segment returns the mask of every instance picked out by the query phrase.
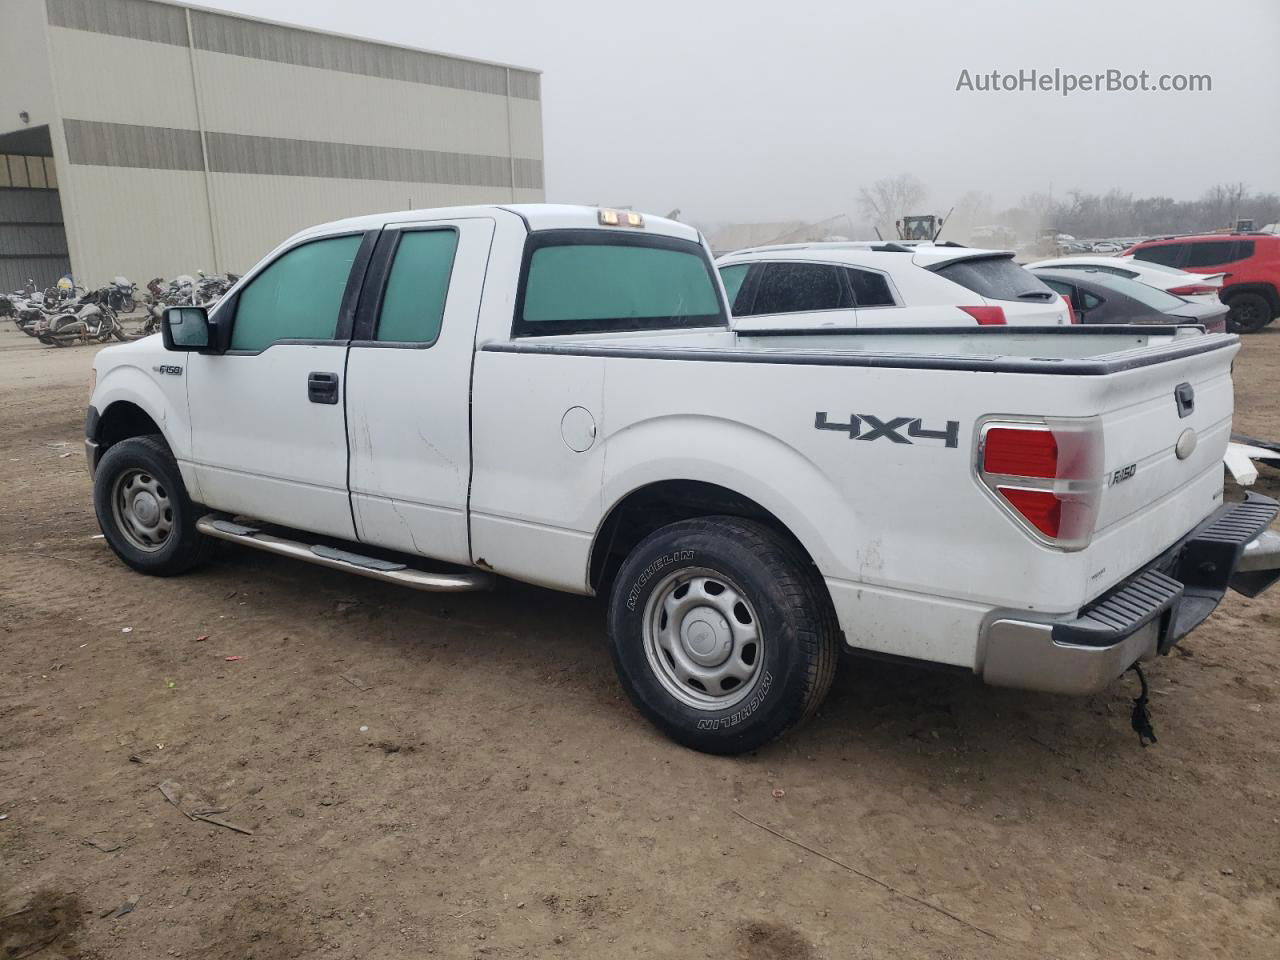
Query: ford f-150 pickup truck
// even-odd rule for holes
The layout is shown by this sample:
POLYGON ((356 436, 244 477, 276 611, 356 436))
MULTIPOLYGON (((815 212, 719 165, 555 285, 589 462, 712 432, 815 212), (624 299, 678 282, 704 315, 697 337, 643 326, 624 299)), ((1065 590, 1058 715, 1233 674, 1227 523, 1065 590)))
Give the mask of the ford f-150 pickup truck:
POLYGON ((1172 326, 733 331, 708 247, 692 227, 627 211, 541 205, 452 208, 360 217, 308 229, 286 241, 239 281, 215 308, 170 308, 158 336, 99 352, 86 434, 97 516, 108 544, 128 566, 153 575, 181 574, 205 560, 217 539, 426 590, 484 589, 498 575, 608 600, 608 641, 621 683, 640 711, 676 741, 710 753, 754 749, 798 724, 822 702, 842 648, 961 667, 994 684, 1073 694, 1099 691, 1140 660, 1163 653, 1210 614, 1229 586, 1253 594, 1278 578, 1274 501, 1260 496, 1225 503, 1222 461, 1231 428, 1234 336, 1172 326))

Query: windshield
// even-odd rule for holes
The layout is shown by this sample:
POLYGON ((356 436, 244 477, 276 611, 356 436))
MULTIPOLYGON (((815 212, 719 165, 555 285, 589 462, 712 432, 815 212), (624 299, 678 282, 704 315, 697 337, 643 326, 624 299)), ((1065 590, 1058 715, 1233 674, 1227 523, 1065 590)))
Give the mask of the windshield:
POLYGON ((523 280, 515 327, 516 335, 532 335, 724 325, 728 322, 705 250, 696 243, 657 236, 639 237, 591 231, 576 231, 571 234, 554 232, 530 237, 531 253, 523 280))

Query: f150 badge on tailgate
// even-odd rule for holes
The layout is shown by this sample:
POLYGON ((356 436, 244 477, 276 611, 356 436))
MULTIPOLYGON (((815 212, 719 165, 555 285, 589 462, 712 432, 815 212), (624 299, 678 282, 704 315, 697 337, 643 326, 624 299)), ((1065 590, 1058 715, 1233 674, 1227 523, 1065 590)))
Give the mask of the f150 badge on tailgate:
POLYGON ((828 421, 826 412, 817 412, 815 416, 815 429, 847 433, 848 438, 871 441, 883 438, 899 444, 910 444, 915 440, 942 440, 946 448, 954 448, 959 446, 959 422, 948 420, 944 430, 926 429, 920 418, 904 417, 881 418, 866 414, 850 415, 849 423, 836 423, 828 421), (905 427, 905 436, 901 432, 905 427))

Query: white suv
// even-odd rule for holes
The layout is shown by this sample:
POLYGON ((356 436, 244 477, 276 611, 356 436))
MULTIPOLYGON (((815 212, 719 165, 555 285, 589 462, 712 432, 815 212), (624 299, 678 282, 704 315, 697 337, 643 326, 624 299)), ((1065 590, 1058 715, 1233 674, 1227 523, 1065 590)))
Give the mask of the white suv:
POLYGON ((943 245, 905 245, 893 243, 828 242, 751 248, 724 255, 716 260, 732 311, 735 330, 810 327, 915 327, 987 325, 1056 326, 1073 322, 1065 301, 1025 268, 1014 262, 1014 253, 943 245))

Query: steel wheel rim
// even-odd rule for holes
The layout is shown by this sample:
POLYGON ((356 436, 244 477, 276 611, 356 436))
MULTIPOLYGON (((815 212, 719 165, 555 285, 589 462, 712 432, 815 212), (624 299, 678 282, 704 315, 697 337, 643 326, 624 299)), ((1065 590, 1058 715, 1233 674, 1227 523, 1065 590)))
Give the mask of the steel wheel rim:
POLYGON ((747 698, 755 688, 763 671, 765 641, 758 616, 743 590, 729 578, 712 569, 688 568, 668 575, 656 586, 646 605, 643 621, 643 644, 650 669, 666 691, 688 707, 709 712, 730 708, 747 698))
POLYGON ((117 528, 133 548, 146 552, 154 552, 164 548, 173 529, 173 505, 166 490, 159 480, 146 470, 136 468, 123 471, 113 485, 111 500, 113 516, 117 528))

